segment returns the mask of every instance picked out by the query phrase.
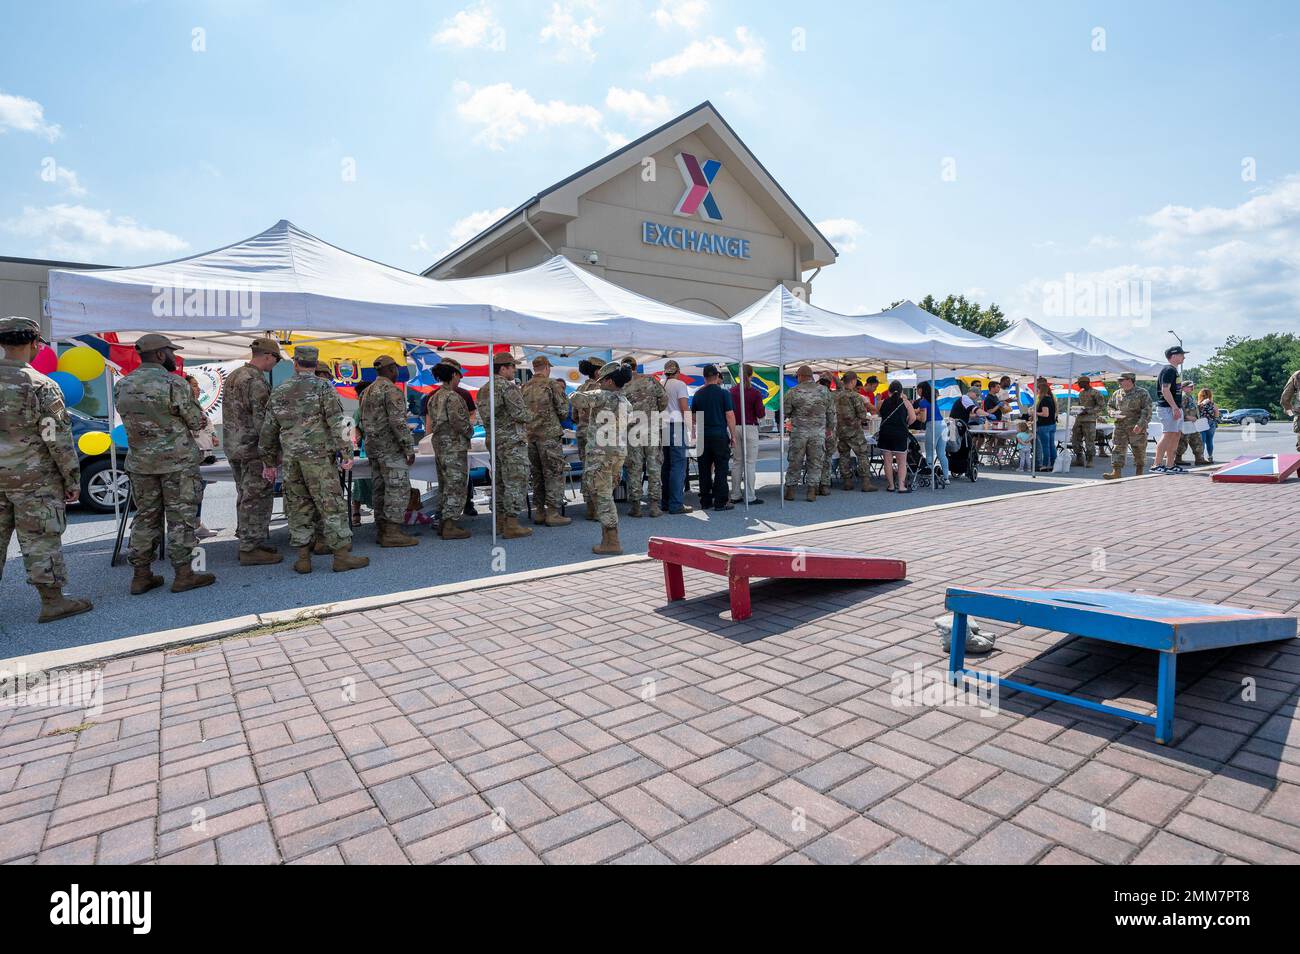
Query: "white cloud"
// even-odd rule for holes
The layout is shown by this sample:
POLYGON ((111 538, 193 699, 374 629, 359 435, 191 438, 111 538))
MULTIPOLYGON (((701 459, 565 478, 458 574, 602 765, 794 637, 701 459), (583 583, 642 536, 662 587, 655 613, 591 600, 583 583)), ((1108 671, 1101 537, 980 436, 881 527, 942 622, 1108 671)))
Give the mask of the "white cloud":
POLYGON ((432 248, 429 244, 425 235, 421 232, 416 241, 409 246, 412 251, 426 252, 431 252, 432 248))
POLYGON ((1095 235, 1088 241, 1088 248, 1095 250, 1112 250, 1121 248, 1123 243, 1114 236, 1104 235, 1095 235))
POLYGON ((848 253, 856 250, 857 239, 861 237, 865 231, 861 224, 851 218, 832 218, 815 223, 818 229, 836 248, 840 253, 848 253))
POLYGON ((650 96, 639 90, 610 87, 605 100, 605 105, 609 110, 626 116, 628 120, 641 126, 652 127, 660 124, 674 116, 677 111, 665 95, 650 96))
POLYGON ((602 134, 610 150, 615 151, 628 144, 632 140, 627 136, 617 132, 607 131, 602 134))
POLYGON ((737 45, 733 46, 728 40, 717 36, 712 36, 693 42, 678 54, 652 64, 649 71, 650 78, 677 77, 696 70, 725 68, 759 71, 766 65, 764 44, 745 26, 736 28, 735 34, 737 45))
POLYGON ((81 205, 58 204, 41 208, 26 206, 21 215, 0 224, 6 231, 32 242, 36 254, 49 257, 87 259, 92 260, 110 258, 132 260, 155 254, 179 254, 188 248, 188 243, 172 233, 143 226, 128 216, 114 216, 110 210, 91 209, 81 205))
POLYGON ((456 13, 442 22, 442 28, 431 37, 431 42, 435 45, 458 47, 466 49, 480 48, 501 51, 505 49, 506 41, 505 30, 496 19, 491 7, 484 1, 456 13))
POLYGON ((659 7, 652 12, 652 17, 658 26, 665 29, 676 27, 694 29, 700 26, 709 11, 709 4, 704 0, 661 0, 659 7))
POLYGON ((449 243, 441 254, 445 255, 471 239, 511 211, 508 207, 501 207, 496 209, 475 211, 457 220, 450 229, 448 235, 449 243))
POLYGON ((477 88, 458 81, 454 90, 461 98, 456 110, 462 119, 481 128, 475 139, 498 151, 532 132, 558 126, 584 127, 603 135, 602 114, 593 106, 568 103, 560 100, 538 101, 526 90, 514 88, 508 81, 477 88))
POLYGON ((1273 188, 1264 190, 1233 208, 1209 207, 1196 209, 1185 206, 1168 205, 1145 218, 1145 222, 1157 232, 1148 242, 1148 246, 1157 249, 1168 248, 1182 240, 1238 233, 1255 233, 1300 223, 1300 174, 1292 174, 1273 188))
POLYGON ((25 97, 0 92, 0 135, 11 129, 16 131, 33 133, 52 141, 56 140, 61 134, 61 128, 58 124, 46 122, 44 115, 44 108, 40 103, 25 97))
POLYGON ((547 23, 540 32, 542 42, 554 42, 560 46, 560 56, 563 60, 576 55, 589 60, 595 59, 595 54, 591 45, 592 41, 604 31, 591 14, 579 19, 579 7, 586 11, 594 11, 595 4, 582 0, 566 0, 553 3, 547 23))
POLYGON ((76 172, 61 166, 55 166, 55 182, 63 187, 68 194, 74 197, 81 197, 87 195, 87 189, 81 185, 79 178, 76 172))

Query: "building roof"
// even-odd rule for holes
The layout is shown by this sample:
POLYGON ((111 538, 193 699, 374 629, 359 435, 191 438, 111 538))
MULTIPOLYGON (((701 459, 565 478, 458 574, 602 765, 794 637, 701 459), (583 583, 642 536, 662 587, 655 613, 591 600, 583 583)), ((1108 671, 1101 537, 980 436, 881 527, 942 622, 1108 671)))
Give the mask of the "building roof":
POLYGON ((571 207, 571 217, 577 217, 576 198, 637 163, 646 151, 656 151, 703 127, 712 127, 719 136, 721 148, 753 166, 758 184, 772 196, 779 208, 775 218, 786 218, 793 231, 803 234, 807 241, 798 244, 805 267, 816 267, 833 263, 838 255, 834 247, 757 158, 708 100, 532 196, 472 238, 446 254, 422 272, 426 276, 447 278, 456 266, 485 247, 513 233, 527 228, 523 220, 529 209, 550 204, 571 207))

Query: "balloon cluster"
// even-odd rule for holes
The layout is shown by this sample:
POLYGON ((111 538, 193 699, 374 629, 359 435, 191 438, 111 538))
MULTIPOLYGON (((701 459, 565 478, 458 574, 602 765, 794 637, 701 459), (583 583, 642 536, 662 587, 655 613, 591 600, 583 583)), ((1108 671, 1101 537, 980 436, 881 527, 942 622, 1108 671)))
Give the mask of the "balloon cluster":
POLYGON ((79 346, 72 348, 57 356, 51 347, 46 346, 39 351, 32 363, 34 369, 46 375, 60 387, 66 405, 74 406, 80 403, 86 394, 83 382, 91 381, 104 373, 105 360, 99 352, 89 346, 79 346))

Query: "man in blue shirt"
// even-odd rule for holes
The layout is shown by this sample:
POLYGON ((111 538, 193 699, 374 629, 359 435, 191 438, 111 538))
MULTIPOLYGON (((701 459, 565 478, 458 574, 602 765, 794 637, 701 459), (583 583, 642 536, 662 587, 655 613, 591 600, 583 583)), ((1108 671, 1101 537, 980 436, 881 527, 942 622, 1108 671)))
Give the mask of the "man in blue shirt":
POLYGON ((729 465, 732 446, 737 439, 734 409, 731 396, 720 384, 720 373, 715 365, 709 364, 702 369, 706 384, 693 395, 690 407, 695 416, 697 440, 700 502, 702 507, 723 511, 735 508, 729 499, 729 465))

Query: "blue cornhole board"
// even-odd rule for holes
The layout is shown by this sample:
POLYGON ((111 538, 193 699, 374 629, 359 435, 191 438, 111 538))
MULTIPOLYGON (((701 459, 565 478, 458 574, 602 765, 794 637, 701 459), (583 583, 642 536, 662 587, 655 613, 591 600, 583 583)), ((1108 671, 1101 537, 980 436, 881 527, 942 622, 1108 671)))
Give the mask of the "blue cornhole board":
POLYGON ((995 682, 1004 687, 1155 726, 1155 740, 1163 745, 1172 739, 1177 656, 1181 653, 1290 639, 1297 636, 1297 619, 1287 615, 1199 602, 1104 590, 1010 589, 980 589, 948 588, 944 606, 953 613, 949 678, 956 682, 970 675, 985 684, 995 682), (1155 717, 990 675, 963 666, 969 615, 1098 639, 1114 643, 1154 650, 1159 654, 1155 717))

